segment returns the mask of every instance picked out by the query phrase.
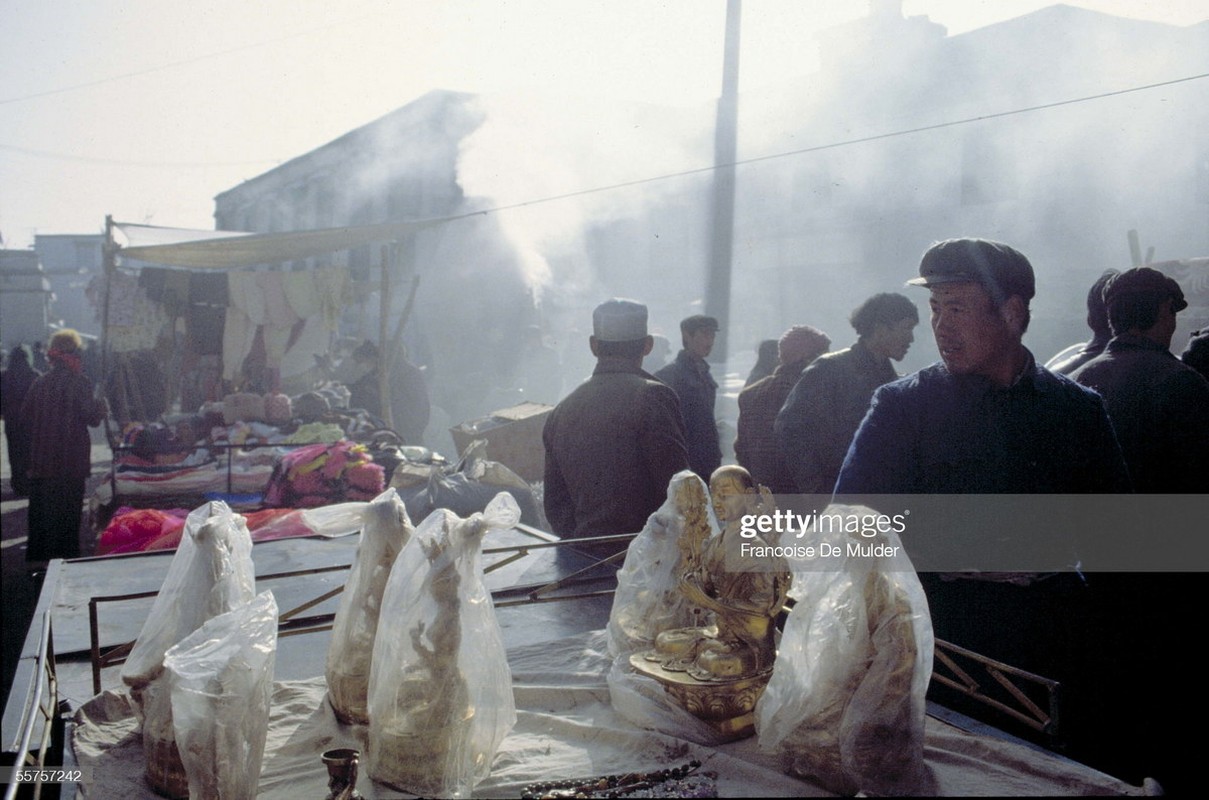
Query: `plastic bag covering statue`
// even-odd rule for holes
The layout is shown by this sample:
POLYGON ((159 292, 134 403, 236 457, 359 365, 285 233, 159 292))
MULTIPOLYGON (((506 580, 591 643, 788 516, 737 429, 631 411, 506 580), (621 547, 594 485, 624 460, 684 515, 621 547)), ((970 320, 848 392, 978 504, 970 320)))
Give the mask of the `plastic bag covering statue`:
POLYGON ((688 601, 713 615, 713 626, 665 629, 657 635, 653 651, 647 651, 646 660, 660 663, 667 671, 684 673, 700 682, 722 682, 769 673, 776 658, 775 620, 784 607, 790 581, 787 563, 778 556, 753 558, 742 555, 744 517, 768 515, 777 510, 768 488, 757 485, 744 467, 729 465, 717 468, 711 476, 709 502, 718 525, 688 525, 680 538, 679 591, 688 601))
MULTIPOLYGON (((923 759, 926 689, 931 676, 934 639, 925 594, 895 532, 869 538, 839 530, 819 531, 820 523, 798 543, 804 545, 827 543, 845 553, 822 566, 792 559, 793 585, 789 595, 795 602, 785 625, 772 677, 756 708, 756 727, 761 749, 780 753, 786 771, 821 782, 824 787, 841 794, 867 793, 928 795, 930 775, 923 759), (884 544, 893 549, 890 557, 862 557, 847 550, 848 543, 857 540, 862 544, 884 544)), ((869 508, 831 504, 819 515, 857 515, 876 514, 869 508)))
POLYGON ((361 537, 354 562, 335 617, 326 662, 328 698, 337 718, 343 723, 368 724, 367 696, 372 653, 382 607, 382 599, 393 564, 413 530, 406 508, 395 489, 390 488, 365 507, 361 537))
POLYGON ((615 660, 610 687, 615 710, 637 724, 709 744, 751 736, 754 731, 753 708, 769 677, 776 657, 775 620, 783 609, 791 575, 781 558, 735 559, 742 542, 742 519, 775 511, 768 489, 756 485, 745 468, 725 465, 712 474, 708 493, 701 483, 685 482, 674 490, 680 528, 674 544, 680 555, 672 572, 675 583, 672 592, 693 609, 690 623, 658 624, 652 642, 629 656, 629 672, 624 660, 615 660), (659 697, 644 681, 649 678, 658 683, 671 697, 659 697), (688 711, 694 719, 689 725, 679 711, 668 711, 669 703, 688 711), (642 706, 632 701, 639 690, 644 696, 642 706))
POLYGON ((476 783, 488 776, 498 746, 517 721, 510 672, 494 607, 483 583, 480 551, 484 535, 491 530, 513 527, 521 515, 514 498, 502 492, 484 510, 464 519, 445 509, 436 510, 420 523, 398 556, 387 583, 381 607, 392 624, 380 629, 374 645, 369 684, 368 774, 374 780, 414 794, 438 797, 467 797, 476 783))
POLYGON ((678 589, 681 559, 680 541, 686 525, 686 514, 697 513, 711 530, 716 530, 716 523, 702 501, 708 495, 704 482, 691 471, 685 470, 676 474, 669 483, 666 502, 652 514, 643 530, 630 543, 623 565, 617 575, 617 586, 607 628, 610 655, 617 657, 648 649, 654 645, 656 636, 666 629, 709 624, 701 609, 692 606, 678 589))
POLYGON ((665 630, 691 627, 702 628, 713 624, 713 615, 691 604, 679 590, 683 555, 681 545, 689 528, 715 535, 718 526, 710 508, 706 484, 690 470, 677 473, 669 483, 667 498, 631 543, 622 567, 607 628, 609 650, 614 659, 607 677, 611 704, 618 714, 636 726, 708 745, 720 745, 729 739, 681 706, 656 679, 634 671, 629 657, 654 647, 656 637, 665 630))
POLYGON ((172 797, 186 797, 188 789, 175 742, 169 691, 163 671, 164 653, 211 618, 251 601, 255 593, 255 573, 251 556, 252 540, 244 518, 220 501, 212 501, 193 510, 187 517, 183 536, 141 631, 120 673, 129 688, 136 711, 140 717, 148 782, 157 793, 172 797))
POLYGON ((209 620, 165 653, 164 664, 169 684, 175 737, 191 798, 214 798, 224 800, 250 800, 256 796, 268 730, 277 643, 278 609, 273 594, 266 590, 251 601, 209 620))

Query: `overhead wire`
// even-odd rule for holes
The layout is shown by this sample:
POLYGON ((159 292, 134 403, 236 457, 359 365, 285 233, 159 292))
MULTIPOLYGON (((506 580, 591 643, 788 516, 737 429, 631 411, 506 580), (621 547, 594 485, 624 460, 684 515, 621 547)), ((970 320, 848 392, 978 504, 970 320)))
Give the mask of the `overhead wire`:
POLYGON ((484 214, 513 209, 598 193, 711 172, 719 169, 735 167, 909 135, 1092 101, 1098 100, 1209 78, 1209 72, 1149 84, 999 112, 992 113, 844 140, 787 151, 742 159, 729 163, 716 164, 598 187, 570 192, 483 210, 475 213, 484 214))
MULTIPOLYGON (((736 160, 731 163, 715 164, 569 192, 475 211, 469 215, 480 215, 515 209, 707 173, 723 168, 737 167, 865 143, 910 135, 1121 96, 1209 78, 1209 72, 1159 82, 1019 108, 853 138, 787 151, 736 160)), ((282 162, 276 158, 234 162, 147 162, 97 158, 29 149, 0 143, 1 149, 39 157, 108 165, 173 168, 194 168, 248 166, 282 162)))

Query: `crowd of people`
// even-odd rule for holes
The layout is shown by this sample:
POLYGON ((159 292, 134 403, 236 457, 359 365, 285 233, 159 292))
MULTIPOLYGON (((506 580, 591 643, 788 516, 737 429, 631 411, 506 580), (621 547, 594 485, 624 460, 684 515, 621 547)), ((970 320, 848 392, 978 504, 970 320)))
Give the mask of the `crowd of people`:
MULTIPOLYGON (((1209 329, 1195 332, 1178 358, 1172 351, 1177 315, 1189 305, 1178 282, 1150 266, 1106 271, 1087 291, 1088 340, 1041 363, 1023 343, 1036 290, 1033 266, 1021 252, 1002 242, 964 238, 938 242, 926 250, 909 285, 925 292, 939 361, 904 377, 895 368, 911 348, 920 316, 915 300, 900 292, 880 292, 857 304, 849 318, 856 340, 835 352, 831 335, 804 322, 761 344, 759 359, 739 396, 734 456, 755 482, 777 495, 848 496, 978 494, 1206 494, 1209 483, 1209 329)), ((1177 686, 1156 677, 1182 658, 1180 636, 1197 596, 1191 573, 1085 575, 1073 571, 1000 580, 993 575, 921 574, 938 637, 1068 685, 1072 753, 1125 778, 1141 778, 1134 770, 1154 770, 1174 788, 1185 786, 1191 755, 1174 719, 1181 709, 1177 686), (1153 683, 1147 689, 1129 688, 1140 677, 1153 683)), ((553 532, 572 541, 636 533, 662 503, 673 475, 689 469, 707 483, 725 461, 716 412, 718 385, 708 362, 719 330, 717 318, 698 314, 681 320, 679 352, 650 334, 645 304, 615 297, 595 307, 588 345, 596 367, 580 386, 564 387, 557 360, 537 328, 524 332, 517 377, 527 396, 558 401, 544 423, 544 512, 553 532)), ((75 557, 89 453, 89 432, 109 411, 82 368, 82 338, 73 330, 59 330, 42 352, 16 346, 3 369, 3 411, 14 494, 29 497, 29 566, 39 571, 49 559, 75 557)), ((391 372, 395 422, 414 441, 427 426, 430 407, 420 371, 403 353, 391 372), (410 386, 424 396, 402 398, 410 386)), ((349 355, 346 378, 357 406, 383 413, 379 352, 367 341, 349 355)), ((623 537, 583 545, 594 556, 617 557, 628 543, 623 537)))
MULTIPOLYGON (((1149 266, 1105 274, 1088 293, 1092 339, 1047 369, 1023 343, 1036 287, 1032 263, 1004 242, 965 238, 938 242, 925 252, 910 285, 926 290, 939 361, 903 378, 893 369, 911 347, 919 317, 914 301, 899 292, 880 293, 863 302, 850 316, 857 340, 847 349, 829 353, 830 336, 807 325, 794 325, 777 341, 778 362, 770 374, 754 375, 740 394, 736 459, 759 483, 777 491, 832 497, 881 495, 1209 493, 1209 383, 1204 372, 1205 331, 1196 332, 1179 359, 1171 351, 1176 315, 1188 305, 1176 281, 1149 266)), ((937 637, 1058 681, 1067 688, 1067 744, 1071 753, 1124 778, 1158 777, 1170 789, 1187 789, 1194 756, 1175 719, 1184 712, 1177 684, 1160 676, 1183 663, 1183 637, 1195 599, 1193 573, 1084 574, 1073 569, 1056 575, 922 574, 937 637)), ((680 470, 690 469, 707 481, 722 462, 713 411, 717 387, 706 362, 719 326, 712 317, 690 316, 681 325, 683 348, 671 364, 651 375, 642 366, 653 345, 644 304, 616 297, 595 308, 590 346, 598 361, 594 374, 553 409, 545 428, 545 511, 555 534, 572 539, 637 532, 664 500, 663 489, 680 470)))

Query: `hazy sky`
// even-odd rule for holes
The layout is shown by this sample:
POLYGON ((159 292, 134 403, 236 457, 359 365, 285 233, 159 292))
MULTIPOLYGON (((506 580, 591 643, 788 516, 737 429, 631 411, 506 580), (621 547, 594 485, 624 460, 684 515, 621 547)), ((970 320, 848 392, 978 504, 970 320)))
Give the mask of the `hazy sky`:
MULTIPOLYGON (((315 0, 212 0, 190 3, 143 0, 0 0, 0 233, 7 248, 31 247, 35 233, 90 233, 102 230, 106 213, 118 220, 184 227, 212 228, 213 196, 436 89, 476 92, 536 92, 692 105, 718 95, 726 0, 345 0, 339 3, 315 0)), ((813 32, 866 14, 862 0, 748 0, 743 3, 741 89, 755 88, 814 71, 813 32)), ((927 15, 956 34, 1053 4, 1036 0, 904 0, 905 15, 927 15)), ((1209 0, 1085 0, 1074 5, 1125 16, 1185 26, 1209 18, 1209 0)))

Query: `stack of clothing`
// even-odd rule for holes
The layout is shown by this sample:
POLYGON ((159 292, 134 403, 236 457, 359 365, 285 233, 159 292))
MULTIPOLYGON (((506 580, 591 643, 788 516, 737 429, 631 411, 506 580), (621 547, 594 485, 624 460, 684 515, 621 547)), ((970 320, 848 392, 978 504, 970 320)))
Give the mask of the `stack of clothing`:
POLYGON ((265 493, 264 501, 267 506, 302 508, 310 508, 349 500, 360 501, 372 500, 385 489, 385 469, 374 462, 366 445, 354 443, 346 439, 332 444, 319 443, 298 448, 284 455, 275 468, 265 493))

